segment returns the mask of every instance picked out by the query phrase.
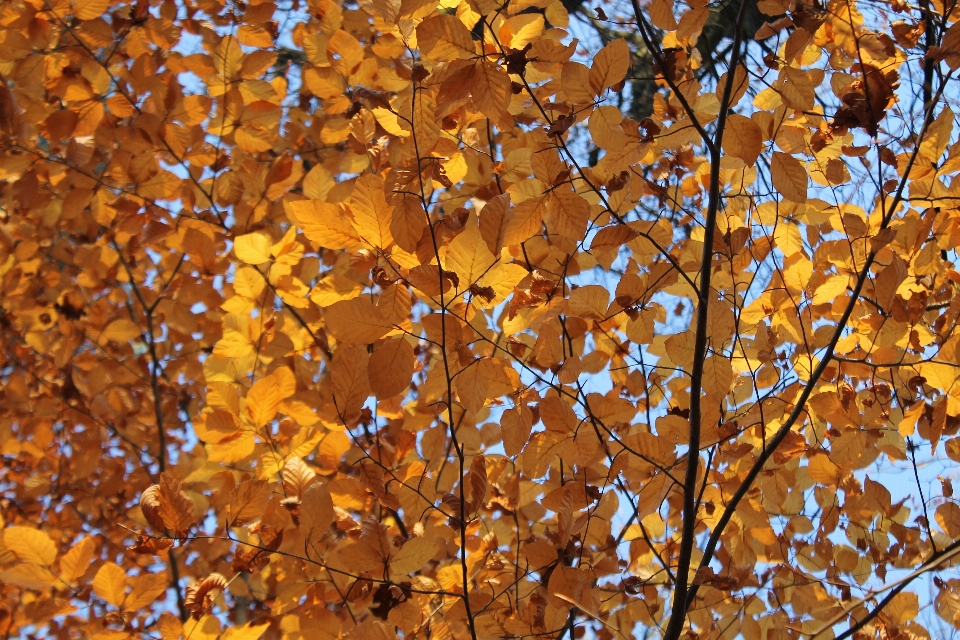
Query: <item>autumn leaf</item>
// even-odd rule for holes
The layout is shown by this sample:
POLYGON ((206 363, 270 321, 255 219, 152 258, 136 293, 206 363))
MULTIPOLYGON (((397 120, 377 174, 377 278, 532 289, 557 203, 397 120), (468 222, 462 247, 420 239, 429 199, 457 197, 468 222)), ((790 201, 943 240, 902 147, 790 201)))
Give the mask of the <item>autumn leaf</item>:
POLYGON ((623 80, 630 65, 630 51, 625 39, 615 39, 600 50, 593 59, 589 74, 589 81, 592 91, 598 95, 615 84, 623 80))
POLYGON ((805 169, 800 161, 785 153, 775 152, 771 164, 772 180, 774 187, 782 196, 788 200, 799 203, 805 202, 807 198, 807 192, 808 176, 805 169))
POLYGON ((197 4, 73 0, 13 4, 0 15, 0 433, 5 466, 0 545, 0 636, 114 639, 144 633, 166 639, 567 637, 754 638, 773 627, 813 636, 939 637, 939 627, 960 628, 960 581, 949 572, 960 528, 953 478, 930 472, 960 462, 960 259, 960 150, 954 109, 960 63, 960 29, 950 8, 856 3, 604 3, 385 0, 197 4), (906 499, 922 484, 926 512, 906 499))
POLYGON ((94 559, 96 550, 96 544, 92 538, 84 537, 65 554, 60 560, 60 578, 67 583, 71 583, 83 576, 94 559))
POLYGON ((325 318, 328 329, 335 338, 347 344, 370 344, 387 334, 391 330, 391 326, 382 316, 378 308, 362 298, 356 298, 338 302, 325 309, 325 318))
POLYGON ((55 543, 44 531, 22 526, 15 526, 4 529, 3 534, 4 546, 15 554, 23 562, 49 566, 53 564, 57 556, 57 549, 55 543))
POLYGON ((126 573, 121 567, 114 563, 110 562, 106 562, 100 567, 95 576, 93 582, 93 589, 97 596, 108 603, 118 607, 123 603, 126 591, 126 573))
POLYGON ((390 570, 392 574, 404 576, 419 570, 437 554, 437 547, 435 543, 425 538, 414 538, 404 543, 402 547, 392 557, 390 561, 390 570))
POLYGON ((270 241, 263 234, 257 233, 251 233, 236 238, 234 242, 234 251, 239 259, 248 264, 257 265, 270 261, 271 257, 270 252, 270 241))
POLYGON ((413 348, 408 340, 402 337, 388 339, 381 344, 376 346, 370 357, 368 367, 368 379, 371 390, 379 399, 386 399, 395 396, 403 391, 410 385, 415 365, 415 356, 413 348))
POLYGON ((459 288, 466 288, 471 284, 478 281, 495 263, 495 258, 489 250, 480 232, 479 227, 470 226, 453 240, 447 249, 444 262, 444 268, 457 274, 460 283, 459 288))
POLYGON ((318 200, 302 200, 286 203, 285 207, 289 217, 296 222, 308 239, 327 249, 352 249, 360 243, 360 238, 352 222, 340 207, 318 200))

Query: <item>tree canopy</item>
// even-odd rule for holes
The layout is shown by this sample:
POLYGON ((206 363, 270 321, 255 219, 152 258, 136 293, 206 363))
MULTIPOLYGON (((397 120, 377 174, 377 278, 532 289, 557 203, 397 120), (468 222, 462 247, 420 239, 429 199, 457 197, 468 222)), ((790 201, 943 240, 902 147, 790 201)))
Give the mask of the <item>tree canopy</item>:
POLYGON ((437 638, 936 638, 960 628, 960 506, 953 497, 950 467, 960 460, 960 192, 955 70, 960 66, 960 7, 940 1, 801 0, 605 0, 595 5, 557 0, 7 0, 0 5, 0 633, 7 637, 193 640, 437 638))

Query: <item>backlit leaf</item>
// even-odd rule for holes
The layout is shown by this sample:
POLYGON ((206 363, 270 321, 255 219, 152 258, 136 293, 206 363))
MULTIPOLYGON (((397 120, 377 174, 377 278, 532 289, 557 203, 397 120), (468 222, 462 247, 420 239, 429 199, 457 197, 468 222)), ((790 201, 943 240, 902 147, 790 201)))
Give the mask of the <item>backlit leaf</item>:
POLYGON ((57 555, 57 549, 56 545, 49 535, 43 531, 25 526, 12 526, 3 530, 3 541, 6 548, 14 552, 21 561, 49 566, 53 564, 57 555))
POLYGON ((126 587, 126 574, 124 570, 116 564, 112 562, 106 562, 100 567, 95 576, 93 582, 93 588, 96 595, 110 604, 119 607, 124 602, 126 587))
POLYGON ((301 200, 286 203, 285 206, 289 216, 296 222, 308 239, 327 249, 352 249, 360 243, 360 239, 352 222, 343 210, 338 206, 318 200, 301 200))

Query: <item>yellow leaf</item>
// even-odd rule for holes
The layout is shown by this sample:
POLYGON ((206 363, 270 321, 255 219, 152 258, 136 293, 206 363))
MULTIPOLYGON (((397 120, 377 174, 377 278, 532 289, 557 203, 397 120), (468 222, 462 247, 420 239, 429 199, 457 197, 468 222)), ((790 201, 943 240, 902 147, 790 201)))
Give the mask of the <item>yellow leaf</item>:
POLYGON ((308 67, 303 74, 303 81, 310 93, 320 98, 327 99, 331 99, 336 98, 343 94, 347 86, 346 79, 338 71, 331 67, 308 67))
POLYGON ((817 454, 810 458, 807 469, 808 474, 815 482, 829 486, 834 486, 839 483, 840 475, 840 468, 830 460, 828 456, 821 454, 817 454))
POLYGON ((383 319, 378 308, 364 298, 355 298, 338 302, 325 309, 324 316, 328 330, 337 340, 346 344, 371 344, 388 333, 393 326, 383 319))
POLYGON ((409 341, 403 337, 389 338, 378 346, 370 357, 368 376, 370 387, 377 398, 382 399, 390 398, 399 394, 408 388, 412 379, 415 363, 415 357, 413 348, 409 341))
POLYGON ((476 63, 474 75, 474 85, 472 89, 473 100, 478 110, 491 120, 495 122, 499 121, 509 105, 512 94, 512 85, 508 74, 497 65, 486 61, 476 63))
POLYGON ((919 599, 917 594, 909 592, 900 592, 882 609, 881 615, 885 618, 891 621, 892 625, 898 627, 907 623, 916 618, 919 612, 919 599))
POLYGON ((586 231, 590 213, 590 206, 584 198, 568 188, 552 192, 547 201, 547 213, 546 222, 549 230, 566 238, 577 241, 582 240, 586 231))
POLYGON ((721 356, 714 355, 707 358, 703 366, 703 380, 702 389, 709 395, 719 399, 725 396, 729 393, 733 380, 733 373, 730 360, 721 356))
POLYGON ((53 586, 58 583, 55 577, 46 567, 35 564, 21 564, 0 573, 0 582, 8 584, 25 589, 35 590, 39 590, 53 586))
POLYGON ((487 400, 511 393, 519 386, 519 376, 506 360, 495 358, 483 358, 472 363, 459 373, 455 379, 455 386, 459 399, 466 409, 473 412, 478 411, 482 408, 487 400))
MULTIPOLYGON (((898 431, 903 438, 908 438, 915 432, 919 418, 923 414, 927 407, 926 403, 918 402, 903 411, 903 418, 898 424, 898 431)), ((948 442, 947 452, 950 453, 951 449, 948 442)))
POLYGON ((676 30, 678 25, 674 15, 674 3, 669 0, 653 0, 650 6, 650 19, 653 25, 665 31, 671 31, 676 30))
POLYGON ((60 577, 64 582, 71 583, 79 578, 85 573, 95 556, 96 548, 96 544, 92 538, 85 537, 70 549, 60 560, 60 577))
POLYGON ((333 397, 337 412, 341 420, 349 427, 359 418, 359 414, 370 392, 368 377, 368 367, 369 355, 365 347, 358 345, 344 345, 337 349, 332 362, 330 374, 332 383, 333 397))
POLYGON ((916 365, 916 368, 930 385, 945 392, 950 392, 954 387, 960 377, 960 366, 939 362, 929 362, 916 365))
POLYGON ((530 436, 533 424, 533 415, 531 410, 525 405, 520 404, 515 408, 504 411, 501 417, 501 429, 504 451, 507 456, 516 456, 520 453, 530 436))
POLYGON ((335 556, 335 560, 339 565, 352 571, 361 572, 372 571, 378 569, 383 570, 383 557, 380 551, 368 544, 360 542, 349 543, 344 547, 338 550, 335 556))
POLYGON ((336 471, 340 463, 344 453, 348 451, 352 445, 350 438, 343 432, 327 432, 320 443, 317 452, 317 458, 319 462, 328 473, 332 473, 336 471))
POLYGON ((618 247, 631 241, 638 237, 639 233, 629 226, 622 224, 616 224, 599 230, 592 240, 590 247, 590 251, 607 249, 618 247))
POLYGON ((536 13, 522 13, 508 18, 500 28, 499 33, 499 39, 513 49, 523 49, 526 45, 539 39, 543 34, 545 24, 543 16, 536 13))
POLYGON ((271 257, 270 250, 271 245, 269 239, 261 233, 252 233, 237 237, 234 241, 234 251, 238 258, 247 264, 258 265, 270 261, 271 257))
MULTIPOLYGON (((214 615, 204 615, 198 620, 191 617, 181 625, 181 632, 182 638, 192 640, 217 640, 220 634, 221 627, 220 622, 214 615)), ((177 637, 170 640, 180 640, 180 636, 177 637)))
POLYGON ((625 40, 619 38, 612 41, 599 51, 594 58, 589 74, 589 80, 590 86, 595 95, 599 95, 605 90, 624 79, 630 65, 630 53, 629 48, 625 40))
POLYGON ((812 300, 813 304, 820 304, 831 303, 842 294, 845 293, 849 285, 850 277, 845 274, 832 275, 822 284, 816 290, 812 300))
POLYGON ((345 76, 350 76, 363 59, 364 51, 358 40, 352 35, 341 29, 332 34, 327 47, 328 55, 333 62, 333 66, 345 76))
POLYGON ((593 102, 594 95, 590 83, 590 69, 578 62, 567 62, 563 64, 561 75, 561 83, 564 97, 570 102, 576 104, 589 104, 593 102))
POLYGON ((140 327, 131 320, 127 318, 118 318, 110 323, 103 331, 102 336, 111 341, 119 343, 124 343, 136 338, 140 338, 142 334, 140 327))
POLYGON ((595 320, 602 320, 606 318, 609 305, 609 292, 605 287, 598 285, 588 285, 578 288, 571 292, 567 304, 567 313, 573 316, 595 320))
POLYGON ((252 424, 257 427, 262 427, 271 421, 276 414, 281 401, 284 399, 281 395, 279 383, 274 377, 269 376, 256 382, 249 390, 246 400, 246 414, 252 424))
POLYGON ((722 146, 724 152, 743 161, 745 165, 750 166, 754 165, 762 149, 762 133, 759 127, 752 119, 736 114, 729 114, 727 118, 723 135, 722 146))
POLYGON ((528 274, 527 270, 517 263, 501 263, 495 265, 482 277, 478 283, 481 288, 490 287, 494 292, 494 298, 490 299, 474 297, 474 304, 481 303, 484 308, 491 308, 501 303, 512 293, 515 288, 528 274))
POLYGON ((625 137, 621 122, 624 116, 616 106, 602 106, 593 111, 589 119, 589 128, 594 144, 605 150, 617 150, 623 148, 625 141, 625 137))
POLYGON ((549 431, 567 435, 574 433, 578 426, 579 421, 575 413, 569 404, 557 395, 551 395, 542 399, 539 404, 539 410, 541 419, 544 425, 549 431))
POLYGON ((95 593, 98 597, 115 606, 119 607, 124 601, 126 586, 126 573, 121 567, 112 562, 107 562, 100 567, 93 581, 93 588, 95 593))
POLYGON ((952 539, 960 538, 960 507, 952 502, 948 502, 937 507, 935 516, 938 524, 952 539))
POLYGON ((303 180, 303 193, 309 198, 316 200, 324 200, 336 183, 331 174, 323 165, 317 164, 312 167, 303 180))
POLYGON ((557 553, 553 546, 545 540, 537 540, 524 544, 521 548, 520 554, 524 564, 532 570, 538 570, 554 563, 557 559, 557 553))
POLYGON ((237 32, 237 39, 242 45, 261 48, 267 48, 272 47, 274 43, 271 35, 263 25, 245 24, 240 26, 237 32))
POLYGON ((503 234, 503 246, 507 247, 519 245, 541 231, 543 217, 546 212, 545 197, 533 197, 520 203, 509 212, 503 234))
POLYGON ((358 479, 350 477, 343 477, 332 481, 326 485, 334 505, 342 509, 349 510, 364 510, 367 500, 367 493, 358 479))
POLYGON ((6 548, 14 552, 21 561, 49 566, 55 561, 57 553, 56 545, 49 535, 40 530, 24 526, 12 526, 4 530, 4 544, 6 548))
POLYGON ((471 58, 477 54, 477 44, 473 39, 470 32, 457 16, 451 15, 436 15, 421 22, 416 29, 418 45, 422 52, 431 59, 437 61, 447 61, 462 58, 471 58))
POLYGON ((328 275, 316 285, 310 295, 310 299, 321 307, 328 307, 342 300, 355 298, 361 294, 363 287, 356 281, 334 272, 328 275))
POLYGON ((288 216, 295 220, 302 229, 307 238, 325 248, 334 250, 341 249, 351 250, 357 247, 361 242, 352 222, 346 214, 339 206, 318 200, 302 200, 284 203, 288 216))
POLYGON ((272 490, 268 481, 252 479, 241 482, 234 491, 229 506, 230 519, 229 526, 242 526, 261 518, 266 510, 272 494, 272 490))
POLYGON ((412 124, 418 151, 421 155, 428 155, 434 150, 441 136, 441 128, 436 113, 437 109, 433 92, 426 89, 417 90, 414 100, 412 124))
POLYGON ((123 609, 128 611, 135 612, 151 605, 166 589, 168 585, 167 578, 163 573, 157 574, 145 573, 131 579, 130 584, 132 589, 123 602, 123 609))
POLYGON ((368 173, 357 179, 350 200, 350 207, 354 217, 356 229, 361 239, 374 248, 387 249, 393 242, 390 226, 392 221, 393 207, 386 202, 384 195, 384 183, 382 178, 375 174, 368 173))
POLYGON ((225 630, 220 637, 220 640, 258 640, 270 625, 270 623, 258 624, 248 623, 239 627, 231 627, 225 630))
POLYGON ((523 451, 520 465, 523 473, 527 478, 535 480, 544 476, 556 457, 562 445, 568 440, 568 436, 552 431, 544 431, 533 434, 523 451))
POLYGON ((241 425, 233 415, 224 409, 217 409, 212 412, 198 415, 194 420, 194 429, 197 436, 202 442, 216 444, 235 436, 241 429, 241 425))
POLYGON ((459 278, 458 290, 463 290, 475 283, 493 266, 496 260, 488 248, 481 235, 479 227, 471 225, 453 240, 448 247, 444 259, 444 268, 448 271, 453 271, 459 278))
POLYGON ((805 203, 807 196, 808 175, 802 163, 791 155, 780 152, 774 152, 771 164, 771 177, 774 188, 787 200, 797 203, 805 203))
POLYGON ((246 402, 246 411, 251 423, 258 427, 262 427, 273 419, 281 402, 295 393, 296 389, 296 380, 292 372, 287 367, 279 367, 269 375, 256 382, 248 392, 246 402))
POLYGON ((396 577, 408 575, 421 569, 437 554, 438 546, 432 540, 421 537, 409 539, 394 555, 389 566, 391 573, 396 577))
POLYGON ((184 532, 196 521, 193 502, 180 488, 180 482, 168 472, 160 474, 159 492, 158 496, 159 504, 159 514, 167 528, 175 532, 184 532))
POLYGON ((317 483, 313 483, 307 488, 302 497, 299 509, 299 524, 306 542, 315 542, 324 534, 333 522, 335 516, 332 498, 327 488, 317 483))
POLYGON ((102 16, 108 8, 110 4, 109 0, 75 0, 73 10, 74 17, 80 20, 93 20, 102 16))

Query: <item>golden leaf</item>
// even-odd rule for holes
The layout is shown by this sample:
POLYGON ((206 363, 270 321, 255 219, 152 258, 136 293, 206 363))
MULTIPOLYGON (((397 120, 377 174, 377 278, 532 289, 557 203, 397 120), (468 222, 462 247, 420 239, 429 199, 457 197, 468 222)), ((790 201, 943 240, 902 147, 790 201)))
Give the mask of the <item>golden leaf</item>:
POLYGON ((308 239, 327 249, 355 249, 361 242, 352 222, 346 214, 339 206, 318 200, 301 200, 292 202, 286 202, 285 206, 288 216, 298 224, 308 239))
POLYGON ((6 548, 14 552, 21 561, 28 563, 32 563, 49 566, 53 564, 57 555, 57 547, 53 540, 44 531, 24 526, 12 526, 3 530, 3 541, 6 548))
POLYGON ((444 61, 462 58, 471 58, 476 55, 477 50, 476 43, 471 36, 470 32, 457 16, 451 15, 436 15, 421 22, 416 28, 417 40, 421 51, 432 59, 438 61, 444 61))
POLYGON ((511 78, 497 65, 486 61, 476 62, 473 78, 472 97, 477 108, 484 116, 493 121, 498 121, 509 105, 512 92, 511 78))
POLYGON ((329 491, 318 483, 312 483, 302 495, 299 510, 300 527, 303 532, 305 540, 311 543, 319 539, 334 521, 334 507, 329 491))
POLYGON ((56 577, 47 569, 41 565, 33 564, 21 564, 0 572, 0 580, 4 583, 25 589, 36 590, 40 590, 54 586, 58 583, 56 577))
POLYGON ((590 87, 594 94, 598 95, 610 87, 623 80, 630 66, 630 50, 625 40, 619 38, 610 42, 597 53, 593 60, 589 73, 589 81, 590 87))
POLYGON ((165 592, 168 586, 167 577, 162 574, 152 574, 146 573, 129 580, 131 590, 124 600, 121 607, 125 610, 135 612, 151 605, 159 596, 165 592))
POLYGON ((196 520, 194 513, 194 504, 190 499, 180 488, 180 482, 168 473, 161 473, 157 498, 159 505, 159 515, 167 529, 176 532, 185 532, 196 520))
POLYGON ((84 537, 69 550, 60 560, 60 579, 67 583, 71 583, 83 576, 94 559, 96 551, 96 544, 92 538, 88 537, 84 537))
POLYGON ((731 114, 727 116, 722 143, 722 147, 725 153, 740 159, 749 167, 755 164, 762 149, 762 134, 758 125, 749 118, 736 114, 731 114))
POLYGON ((234 251, 239 259, 248 264, 257 265, 269 262, 271 258, 270 247, 270 240, 262 234, 258 233, 252 233, 237 237, 234 241, 234 251))
POLYGON ((450 243, 444 256, 444 269, 456 273, 459 279, 457 288, 461 290, 466 289, 472 284, 477 282, 495 263, 495 258, 488 248, 481 234, 479 227, 471 225, 450 243))
POLYGON ((370 344, 387 334, 393 327, 383 319, 378 308, 364 298, 354 298, 338 302, 325 309, 324 316, 328 331, 338 340, 346 344, 356 344, 361 345, 370 344))
POLYGON ((330 373, 332 384, 333 398, 338 416, 345 425, 352 426, 359 417, 359 413, 370 393, 370 388, 368 380, 368 369, 369 355, 365 347, 358 345, 343 345, 335 351, 330 373))
POLYGON ((808 175, 803 165, 800 161, 788 154, 780 152, 774 152, 771 164, 771 177, 774 188, 787 200, 798 203, 804 203, 807 198, 808 175))
POLYGON ((384 195, 384 184, 382 178, 374 174, 365 174, 356 181, 351 197, 350 207, 354 216, 355 226, 361 239, 374 248, 387 249, 393 242, 393 238, 390 228, 393 218, 393 207, 387 204, 384 195))
POLYGON ((126 587, 126 573, 121 567, 112 562, 106 562, 100 567, 95 576, 93 582, 93 588, 96 595, 100 598, 115 606, 120 607, 125 599, 126 587))
POLYGON ((421 537, 408 540, 391 558, 389 567, 392 574, 399 577, 408 575, 419 570, 437 554, 438 546, 431 540, 421 537))
POLYGON ((370 387, 377 399, 386 399, 395 396, 408 388, 414 372, 415 360, 414 350, 409 341, 404 337, 394 337, 386 340, 377 346, 370 358, 368 368, 368 378, 370 387))

